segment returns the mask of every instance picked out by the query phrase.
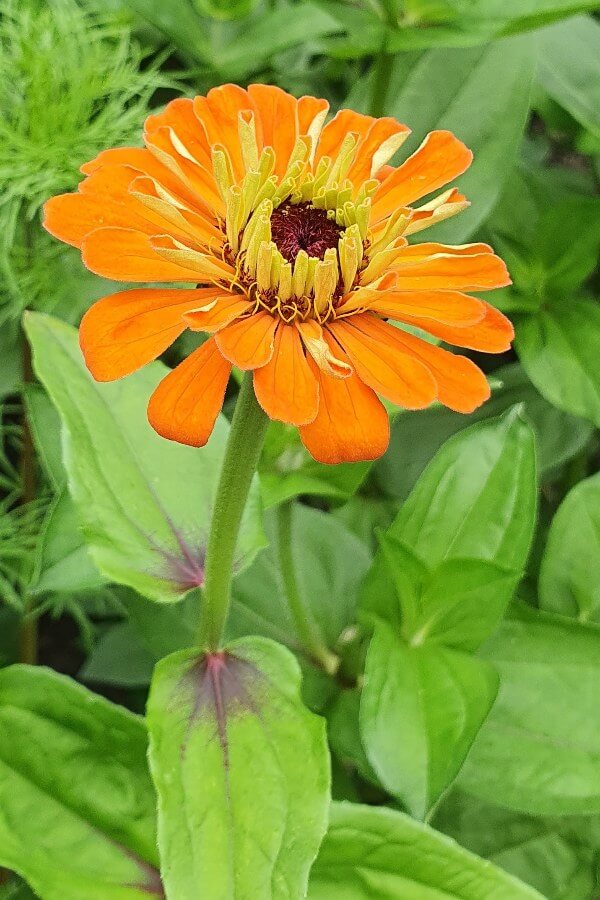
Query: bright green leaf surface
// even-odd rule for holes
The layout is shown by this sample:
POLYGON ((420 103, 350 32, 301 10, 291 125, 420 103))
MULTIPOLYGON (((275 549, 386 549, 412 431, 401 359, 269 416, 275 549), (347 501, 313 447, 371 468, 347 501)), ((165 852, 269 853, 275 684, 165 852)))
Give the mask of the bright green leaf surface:
POLYGON ((536 499, 534 439, 531 429, 517 410, 513 409, 501 418, 475 425, 449 440, 431 462, 390 528, 390 534, 398 538, 429 566, 435 566, 447 558, 464 557, 488 560, 508 569, 522 570, 528 553, 534 523, 536 499))
POLYGON ((548 306, 536 315, 518 317, 516 321, 516 346, 523 365, 534 385, 545 398, 562 410, 588 419, 596 425, 600 425, 600 368, 597 363, 600 356, 600 304, 569 298, 560 303, 548 306))
MULTIPOLYGON (((62 417, 64 429, 64 457, 69 476, 69 488, 77 508, 83 532, 95 563, 105 575, 154 599, 172 600, 186 591, 187 553, 201 569, 216 482, 229 427, 223 417, 218 418, 213 436, 202 452, 161 439, 146 421, 146 406, 152 390, 168 370, 157 362, 124 380, 108 384, 95 384, 83 364, 75 330, 56 319, 40 314, 29 314, 26 327, 33 347, 36 371, 50 393, 62 417)), ((264 543, 257 483, 248 502, 238 547, 238 564, 248 563, 264 543)))
POLYGON ((382 541, 382 545, 364 585, 360 604, 363 612, 383 618, 402 631, 405 638, 420 643, 425 639, 463 649, 475 649, 491 632, 497 624, 524 569, 533 533, 536 505, 534 433, 515 408, 499 419, 481 422, 455 435, 440 449, 423 474, 382 541))
POLYGON ((597 628, 519 607, 514 617, 506 621, 481 651, 500 673, 501 684, 498 698, 473 747, 458 781, 465 790, 489 802, 532 814, 589 814, 600 811, 600 667, 599 662, 600 632, 597 628))
POLYGON ((137 900, 163 896, 156 866, 154 793, 146 762, 147 737, 142 720, 58 674, 45 669, 13 666, 0 673, 0 863, 24 876, 43 900, 137 900))
POLYGON ((407 644, 395 635, 387 625, 378 624, 370 644, 365 665, 365 678, 360 711, 361 734, 368 758, 384 786, 403 803, 410 813, 421 820, 456 776, 495 698, 498 686, 498 677, 492 666, 465 653, 439 646, 407 644))
POLYGON ((250 900, 260 897, 287 900, 304 895, 309 870, 326 828, 329 799, 329 763, 323 721, 307 711, 299 699, 300 674, 296 661, 287 650, 264 638, 248 638, 232 643, 225 654, 202 659, 193 650, 175 654, 158 664, 151 691, 148 710, 151 767, 159 798, 159 843, 168 900, 195 900, 200 895, 207 900, 229 897, 250 900))
POLYGON ((598 474, 577 484, 563 501, 552 522, 541 566, 539 584, 541 605, 547 610, 600 624, 600 475, 598 474))
POLYGON ((542 900, 542 895, 494 866, 463 849, 450 839, 394 810, 334 802, 332 806, 330 826, 311 874, 309 900, 332 900, 335 896, 348 900, 536 900, 542 900))

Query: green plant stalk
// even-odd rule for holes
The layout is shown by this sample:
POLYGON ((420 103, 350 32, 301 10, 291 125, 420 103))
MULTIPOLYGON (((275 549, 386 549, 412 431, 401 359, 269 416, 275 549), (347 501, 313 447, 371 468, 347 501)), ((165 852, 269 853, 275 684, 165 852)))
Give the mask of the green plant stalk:
POLYGON ((398 24, 393 3, 383 1, 380 12, 383 22, 383 31, 381 45, 373 64, 372 83, 370 102, 370 114, 375 117, 380 117, 385 114, 387 97, 391 72, 393 67, 394 57, 393 53, 388 52, 388 32, 397 30, 398 24))
POLYGON ((256 400, 253 387, 252 372, 247 372, 243 379, 236 405, 218 484, 207 550, 204 587, 199 626, 198 639, 199 647, 208 652, 214 652, 220 649, 230 603, 232 573, 238 534, 253 476, 257 468, 269 419, 256 400))
MULTIPOLYGON (((23 384, 22 409, 22 432, 23 436, 21 458, 22 500, 24 505, 31 503, 36 499, 36 464, 34 444, 27 416, 25 401, 25 389, 34 379, 30 347, 25 334, 21 331, 22 376, 23 384)), ((38 619, 32 614, 33 606, 30 595, 26 594, 23 598, 23 616, 20 627, 19 638, 19 662, 36 665, 38 656, 38 619)), ((25 221, 24 242, 28 258, 31 258, 33 242, 30 223, 25 221)))
POLYGON ((337 672, 340 661, 336 655, 331 652, 323 640, 309 610, 305 606, 299 589, 293 555, 293 501, 288 501, 280 505, 278 512, 278 549, 280 568, 287 601, 296 629, 304 648, 312 659, 331 676, 337 672))

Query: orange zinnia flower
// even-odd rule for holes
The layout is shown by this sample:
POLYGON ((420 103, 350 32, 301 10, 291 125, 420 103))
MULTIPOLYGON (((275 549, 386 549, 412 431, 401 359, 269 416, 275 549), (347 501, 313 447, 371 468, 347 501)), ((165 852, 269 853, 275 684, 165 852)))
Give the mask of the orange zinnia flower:
POLYGON ((79 336, 87 366, 98 381, 112 380, 127 375, 160 355, 187 328, 212 335, 159 384, 148 405, 149 422, 165 438, 196 446, 207 442, 221 406, 232 366, 253 371, 256 397, 270 418, 298 426, 305 446, 316 459, 328 463, 376 458, 386 450, 389 436, 389 418, 378 394, 403 408, 422 409, 436 400, 454 410, 468 414, 489 397, 487 380, 472 361, 420 338, 401 325, 414 326, 447 343, 492 353, 507 350, 514 333, 508 320, 490 305, 463 292, 488 290, 511 283, 504 264, 486 244, 409 243, 408 237, 466 208, 467 200, 453 187, 418 207, 411 205, 465 172, 473 154, 448 131, 432 131, 414 154, 396 169, 386 164, 410 132, 393 118, 378 119, 343 109, 323 128, 328 102, 307 96, 298 100, 276 87, 257 84, 246 89, 227 84, 195 99, 177 99, 145 122, 145 148, 110 149, 82 167, 86 176, 77 193, 54 197, 46 205, 45 227, 56 237, 81 249, 85 266, 101 276, 122 281, 193 283, 195 287, 135 289, 104 297, 85 314, 79 336))

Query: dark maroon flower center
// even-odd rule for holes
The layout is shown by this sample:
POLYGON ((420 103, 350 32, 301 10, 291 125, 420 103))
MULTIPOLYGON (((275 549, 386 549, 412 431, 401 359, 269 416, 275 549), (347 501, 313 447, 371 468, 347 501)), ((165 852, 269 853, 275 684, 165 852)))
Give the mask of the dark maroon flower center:
POLYGON ((328 217, 325 210, 316 208, 307 202, 296 204, 285 201, 271 214, 271 229, 272 239, 285 259, 290 263, 294 262, 300 250, 304 250, 310 256, 323 259, 327 248, 337 248, 340 235, 344 230, 328 217))

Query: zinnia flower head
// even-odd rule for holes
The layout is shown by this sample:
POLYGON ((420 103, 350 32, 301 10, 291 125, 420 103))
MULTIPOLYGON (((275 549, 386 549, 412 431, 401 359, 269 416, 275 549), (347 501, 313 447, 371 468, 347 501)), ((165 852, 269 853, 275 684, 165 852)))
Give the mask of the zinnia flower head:
POLYGON ((186 328, 211 335, 159 384, 148 405, 149 422, 165 438, 201 447, 208 439, 222 404, 232 365, 252 372, 257 400, 272 419, 296 425, 307 449, 318 460, 329 463, 377 458, 387 449, 390 422, 379 395, 406 409, 422 409, 436 400, 456 411, 470 413, 490 396, 486 378, 472 361, 415 335, 414 327, 450 344, 490 352, 506 351, 514 334, 510 322, 491 306, 468 294, 509 284, 504 264, 485 243, 458 246, 409 242, 408 238, 467 207, 467 200, 453 187, 418 206, 413 204, 447 185, 470 165, 472 153, 448 131, 431 132, 416 152, 397 168, 387 165, 410 131, 391 117, 378 119, 343 109, 323 128, 329 104, 313 97, 294 98, 276 87, 256 84, 247 89, 227 84, 193 100, 179 98, 145 122, 145 148, 110 149, 82 167, 86 176, 77 193, 53 197, 46 205, 45 227, 58 238, 81 248, 84 263, 94 272, 108 278, 132 282, 191 283, 194 287, 135 289, 101 299, 85 314, 80 331, 81 348, 92 375, 100 381, 122 378, 160 355, 186 328))

